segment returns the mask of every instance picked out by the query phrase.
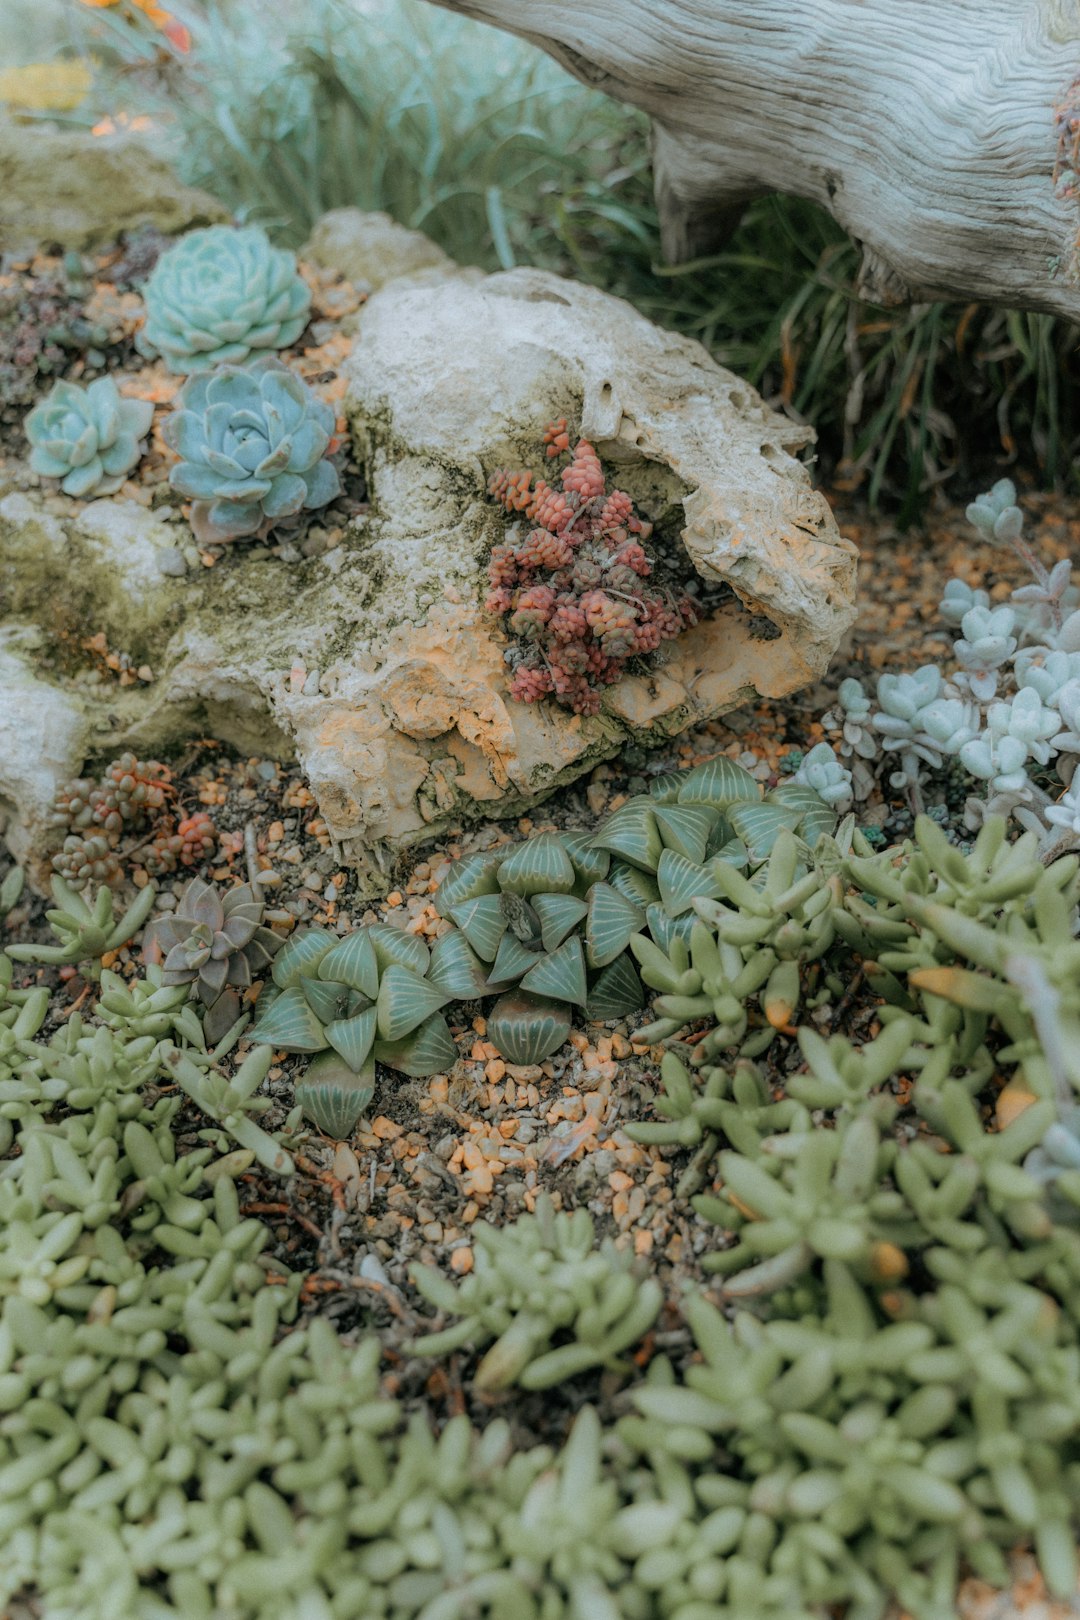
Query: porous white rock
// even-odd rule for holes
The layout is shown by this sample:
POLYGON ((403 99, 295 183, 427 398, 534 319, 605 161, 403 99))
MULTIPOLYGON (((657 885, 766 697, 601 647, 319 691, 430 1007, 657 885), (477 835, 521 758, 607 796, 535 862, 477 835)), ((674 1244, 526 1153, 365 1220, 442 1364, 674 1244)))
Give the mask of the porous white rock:
POLYGON ((392 282, 406 277, 427 280, 459 272, 459 266, 438 245, 422 233, 403 226, 386 213, 364 211, 355 207, 343 207, 327 212, 317 223, 301 255, 315 264, 337 270, 362 291, 375 291, 392 282))
POLYGON ((42 637, 31 626, 0 625, 0 819, 8 812, 7 840, 15 859, 32 858, 48 836, 50 815, 57 784, 77 775, 82 764, 86 735, 86 716, 78 697, 39 674, 42 637))
POLYGON ((0 248, 13 253, 55 244, 78 250, 115 239, 119 233, 150 225, 170 235, 228 218, 228 211, 206 192, 180 184, 170 167, 166 150, 142 133, 130 131, 95 137, 86 130, 29 126, 0 118, 0 248))

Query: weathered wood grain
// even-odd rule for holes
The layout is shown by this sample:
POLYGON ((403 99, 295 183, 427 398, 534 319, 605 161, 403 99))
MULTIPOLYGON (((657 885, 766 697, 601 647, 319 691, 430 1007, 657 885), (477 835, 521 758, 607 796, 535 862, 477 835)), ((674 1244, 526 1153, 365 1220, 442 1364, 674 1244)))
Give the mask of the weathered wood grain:
POLYGON ((812 199, 825 206, 864 248, 863 289, 881 302, 956 296, 1080 317, 1080 200, 1072 194, 1071 133, 1061 121, 1080 112, 1080 2, 1073 0, 614 0, 436 0, 453 10, 512 31, 540 45, 581 80, 647 111, 655 124, 655 174, 665 253, 676 263, 715 249, 751 197, 776 190, 812 199))

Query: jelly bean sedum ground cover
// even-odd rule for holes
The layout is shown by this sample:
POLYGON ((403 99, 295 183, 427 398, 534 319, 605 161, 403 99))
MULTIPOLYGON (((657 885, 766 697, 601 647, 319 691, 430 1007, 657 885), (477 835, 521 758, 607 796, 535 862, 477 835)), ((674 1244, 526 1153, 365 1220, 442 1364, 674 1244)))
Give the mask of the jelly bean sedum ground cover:
MULTIPOLYGON (((844 530, 861 550, 861 614, 826 687, 739 711, 652 754, 629 752, 520 821, 473 825, 409 856, 382 900, 360 901, 300 773, 271 759, 237 757, 207 738, 160 760, 102 756, 57 794, 48 906, 0 852, 0 1605, 4 1620, 875 1620, 1077 1613, 1080 1512, 1080 949, 1077 944, 1080 718, 1079 507, 990 476, 967 511, 928 493, 941 474, 984 465, 993 432, 952 439, 950 353, 968 358, 957 417, 995 424, 1005 454, 1028 423, 1049 466, 1069 455, 1072 344, 1015 315, 932 308, 865 321, 847 287, 851 250, 770 201, 751 210, 741 247, 800 236, 797 273, 738 250, 695 280, 658 277, 641 128, 594 141, 595 113, 570 105, 550 184, 521 132, 514 97, 477 119, 476 59, 443 51, 467 88, 455 126, 484 129, 468 163, 431 116, 412 34, 401 54, 409 107, 385 137, 425 157, 386 166, 419 190, 395 215, 423 221, 461 259, 549 261, 626 292, 818 421, 844 530), (932 514, 919 537, 842 505, 853 490, 932 514), (492 184, 445 188, 450 162, 492 184)), ((46 512, 117 492, 173 525, 175 577, 207 577, 226 594, 243 547, 280 569, 338 548, 368 492, 341 413, 349 321, 366 295, 247 224, 4 263, 0 285, 0 470, 43 490, 46 512)), ((491 504, 506 527, 487 580, 517 697, 589 714, 627 661, 652 658, 709 603, 570 418, 558 419, 528 465, 495 473, 491 504)), ((364 198, 325 162, 373 96, 403 95, 376 52, 310 39, 239 106, 228 53, 182 27, 127 64, 117 40, 147 44, 106 4, 97 41, 126 95, 160 93, 184 109, 188 171, 270 222, 364 198), (305 170, 263 160, 265 130, 293 154, 302 127, 305 170)), ((91 625, 61 625, 55 646, 102 699, 156 674, 91 625)))
MULTIPOLYGON (((1075 856, 1039 861, 1039 835, 991 818, 980 834, 962 824, 970 777, 931 769, 920 787, 931 814, 913 824, 909 790, 880 773, 854 827, 819 798, 816 847, 793 766, 822 740, 831 693, 819 690, 773 710, 746 709, 655 756, 604 766, 521 824, 477 826, 417 859, 377 906, 355 906, 305 784, 285 767, 204 746, 182 758, 103 771, 95 802, 122 823, 113 891, 62 865, 53 919, 7 869, 0 1025, 0 1593, 13 1620, 172 1617, 676 1617, 991 1613, 996 1590, 1019 1612, 1068 1614, 1076 1583, 1078 1323, 1075 856), (250 886, 251 926, 276 936, 232 987, 246 1024, 204 1029, 222 989, 201 994, 201 965, 162 964, 201 925, 193 876, 220 901, 250 886), (454 1052, 411 1061, 392 989, 439 979, 448 936, 476 940, 484 902, 529 961, 516 972, 473 949, 487 983, 435 991, 454 1052), (579 939, 587 1006, 565 999, 566 1039, 533 1062, 508 1059, 497 1004, 579 939), (585 1017, 597 980, 596 883, 618 895, 638 929, 620 948, 651 1005, 598 1023, 585 1017), (296 987, 324 1030, 374 1019, 375 1071, 343 1034, 314 1053, 249 1040, 296 987), (729 833, 753 794, 781 806, 787 789, 797 824, 772 824, 738 865, 729 833), (539 833, 561 841, 581 865, 542 889, 514 878, 539 833), (367 932, 379 977, 341 961, 367 932), (304 1082, 329 1056, 332 1085, 304 1082)), ((943 573, 956 571, 997 603, 1022 582, 1019 567, 949 511, 921 543, 846 524, 863 551, 864 610, 837 679, 942 661, 953 633, 934 616, 943 573)), ((1024 498, 1030 538, 1048 563, 1076 549, 1069 507, 1024 498)), ((453 972, 476 968, 455 946, 453 972)))

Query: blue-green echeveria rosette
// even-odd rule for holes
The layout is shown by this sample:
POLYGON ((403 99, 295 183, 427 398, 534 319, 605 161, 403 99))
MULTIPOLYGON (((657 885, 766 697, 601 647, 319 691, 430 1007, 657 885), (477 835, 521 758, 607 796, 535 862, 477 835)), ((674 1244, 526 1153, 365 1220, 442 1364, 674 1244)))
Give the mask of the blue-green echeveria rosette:
POLYGON ((170 484, 177 492, 192 499, 191 524, 197 540, 210 544, 263 535, 279 524, 330 502, 341 490, 337 470, 326 457, 336 427, 335 413, 276 357, 264 357, 245 366, 224 366, 211 374, 191 377, 180 392, 178 408, 163 426, 163 437, 182 459, 170 472, 170 484))
POLYGON ((160 257, 144 289, 146 321, 135 342, 143 353, 161 356, 170 372, 186 375, 205 371, 223 363, 241 362, 253 353, 284 348, 295 342, 307 323, 312 295, 297 271, 296 257, 287 250, 274 248, 259 227, 236 228, 220 225, 190 232, 160 257))
POLYGON ((118 490, 146 450, 145 438, 151 424, 154 406, 148 401, 121 397, 112 377, 102 377, 86 387, 63 380, 56 382, 45 400, 26 417, 25 430, 32 447, 30 466, 37 473, 60 480, 60 487, 66 494, 79 498, 111 494, 118 490))

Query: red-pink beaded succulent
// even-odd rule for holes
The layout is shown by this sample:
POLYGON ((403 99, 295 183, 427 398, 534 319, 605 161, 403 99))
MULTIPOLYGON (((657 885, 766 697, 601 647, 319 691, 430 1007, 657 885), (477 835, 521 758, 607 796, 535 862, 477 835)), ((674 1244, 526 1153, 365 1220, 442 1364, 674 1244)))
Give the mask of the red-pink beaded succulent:
POLYGON ((513 515, 532 524, 521 539, 511 538, 493 548, 489 564, 488 611, 509 616, 508 627, 516 640, 507 657, 512 669, 511 696, 531 703, 549 696, 579 714, 595 714, 599 708, 602 688, 617 680, 629 658, 652 651, 697 621, 701 609, 691 596, 644 583, 654 570, 644 547, 653 526, 635 515, 632 499, 622 491, 607 492, 603 471, 594 447, 583 438, 572 449, 564 417, 544 430, 547 459, 571 453, 558 489, 526 472, 496 471, 489 483, 490 493, 513 515))

